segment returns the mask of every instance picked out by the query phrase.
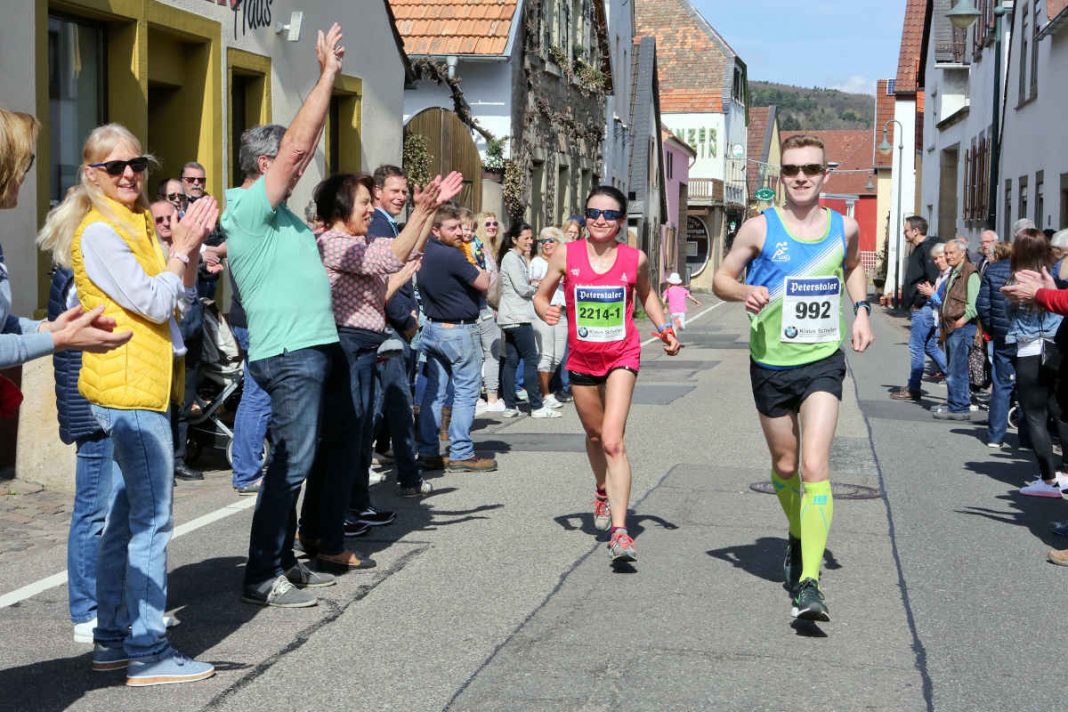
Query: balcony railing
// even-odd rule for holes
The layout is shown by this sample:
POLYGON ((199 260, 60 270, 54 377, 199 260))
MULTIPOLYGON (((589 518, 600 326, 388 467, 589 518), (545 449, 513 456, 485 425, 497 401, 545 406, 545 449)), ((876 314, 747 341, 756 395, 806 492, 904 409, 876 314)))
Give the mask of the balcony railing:
POLYGON ((724 197, 724 182, 717 179, 697 178, 690 178, 688 184, 688 203, 692 205, 722 205, 724 197))

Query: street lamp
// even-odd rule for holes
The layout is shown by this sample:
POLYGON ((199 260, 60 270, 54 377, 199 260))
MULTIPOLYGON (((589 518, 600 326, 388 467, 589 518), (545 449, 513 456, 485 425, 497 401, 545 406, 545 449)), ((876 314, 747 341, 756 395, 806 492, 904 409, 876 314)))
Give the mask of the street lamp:
POLYGON ((902 253, 901 244, 903 223, 901 213, 903 168, 903 155, 904 147, 903 138, 904 130, 902 125, 898 120, 891 118, 884 125, 882 132, 882 140, 876 149, 883 155, 888 155, 892 153, 893 147, 888 140, 888 129, 891 124, 896 124, 896 135, 898 142, 898 149, 896 219, 895 254, 894 267, 894 291, 892 297, 892 301, 895 307, 899 307, 901 280, 901 273, 902 253))
MULTIPOLYGON (((1000 178, 1000 131, 1002 42, 1002 18, 1012 11, 1011 7, 1002 5, 1000 0, 995 0, 994 16, 995 20, 994 75, 994 91, 991 130, 991 149, 990 176, 988 200, 987 229, 996 230, 998 186, 1000 178)), ((971 0, 963 0, 954 8, 947 12, 946 16, 956 29, 968 30, 982 16, 971 0)))

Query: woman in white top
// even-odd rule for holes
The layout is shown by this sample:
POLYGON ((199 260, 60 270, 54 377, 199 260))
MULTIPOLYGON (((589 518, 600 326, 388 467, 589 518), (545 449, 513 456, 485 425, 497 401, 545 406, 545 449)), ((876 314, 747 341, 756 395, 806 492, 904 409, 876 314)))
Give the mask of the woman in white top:
MULTIPOLYGON (((537 368, 539 385, 544 405, 555 410, 564 406, 551 392, 550 383, 553 374, 562 362, 567 344, 568 326, 566 316, 562 316, 557 324, 550 326, 540 319, 536 319, 533 323, 536 343, 540 355, 537 368)), ((567 241, 563 232, 558 228, 550 226, 542 229, 536 242, 537 255, 532 258, 529 268, 530 282, 536 288, 547 272, 549 259, 558 247, 567 241)), ((562 280, 550 300, 550 305, 565 305, 565 300, 562 280)))

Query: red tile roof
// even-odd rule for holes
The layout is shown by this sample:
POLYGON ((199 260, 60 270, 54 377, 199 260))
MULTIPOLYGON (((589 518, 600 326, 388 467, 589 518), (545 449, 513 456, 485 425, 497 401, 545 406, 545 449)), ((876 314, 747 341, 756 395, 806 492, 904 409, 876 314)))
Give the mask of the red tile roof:
POLYGON ((404 40, 405 50, 409 55, 482 55, 487 56, 504 55, 519 0, 389 0, 396 19, 397 28, 404 40))
POLYGON ((827 162, 838 164, 824 185, 824 193, 860 195, 876 194, 875 188, 866 188, 867 182, 871 177, 874 187, 873 164, 874 141, 872 131, 868 129, 851 130, 803 131, 780 132, 781 139, 785 141, 789 136, 801 134, 817 136, 824 141, 827 162))
POLYGON ((657 42, 661 111, 665 113, 723 113, 724 95, 732 90, 729 77, 733 75, 735 53, 721 36, 687 0, 635 0, 635 35, 654 35, 657 42))
POLYGON ((922 81, 922 57, 928 6, 928 0, 907 0, 906 10, 900 48, 899 59, 895 90, 899 94, 910 94, 915 92, 922 81))
MULTIPOLYGON (((887 127, 887 140, 893 145, 896 125, 890 121, 895 117, 895 95, 887 90, 891 81, 886 79, 877 81, 876 104, 876 116, 874 130, 874 139, 877 145, 882 139, 882 128, 887 127)), ((884 155, 877 152, 875 156, 875 167, 888 169, 892 167, 892 155, 884 155)))

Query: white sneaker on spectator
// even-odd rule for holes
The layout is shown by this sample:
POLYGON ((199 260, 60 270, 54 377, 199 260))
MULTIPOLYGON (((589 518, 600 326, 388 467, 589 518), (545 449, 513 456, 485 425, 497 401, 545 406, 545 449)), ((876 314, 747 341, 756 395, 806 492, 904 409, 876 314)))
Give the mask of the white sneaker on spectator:
POLYGON ((1049 484, 1039 478, 1023 487, 1019 491, 1021 495, 1044 497, 1050 497, 1061 498, 1061 488, 1056 484, 1049 484))
POLYGON ((562 408, 564 404, 558 400, 553 394, 549 394, 543 398, 543 406, 553 409, 558 409, 562 408))
POLYGON ((507 407, 500 412, 501 416, 505 418, 515 418, 521 415, 520 410, 513 408, 507 408, 507 407))
POLYGON ((516 390, 516 398, 519 400, 524 402, 528 400, 528 396, 525 390, 516 390))
POLYGON ((488 403, 480 398, 476 402, 475 410, 475 414, 478 415, 483 413, 487 411, 488 407, 488 403))
POLYGON ((1058 470, 1055 474, 1055 483, 1058 488, 1062 489, 1068 489, 1068 475, 1058 470))
POLYGON ((562 414, 556 410, 554 410, 546 405, 543 405, 543 407, 539 409, 531 411, 531 417, 536 418, 558 418, 562 417, 562 414))
POLYGON ((504 401, 499 399, 491 403, 486 403, 484 410, 485 412, 498 413, 504 412, 506 408, 504 401))
POLYGON ((371 469, 368 476, 369 478, 369 485, 376 485, 381 483, 385 481, 387 477, 385 472, 371 469))

